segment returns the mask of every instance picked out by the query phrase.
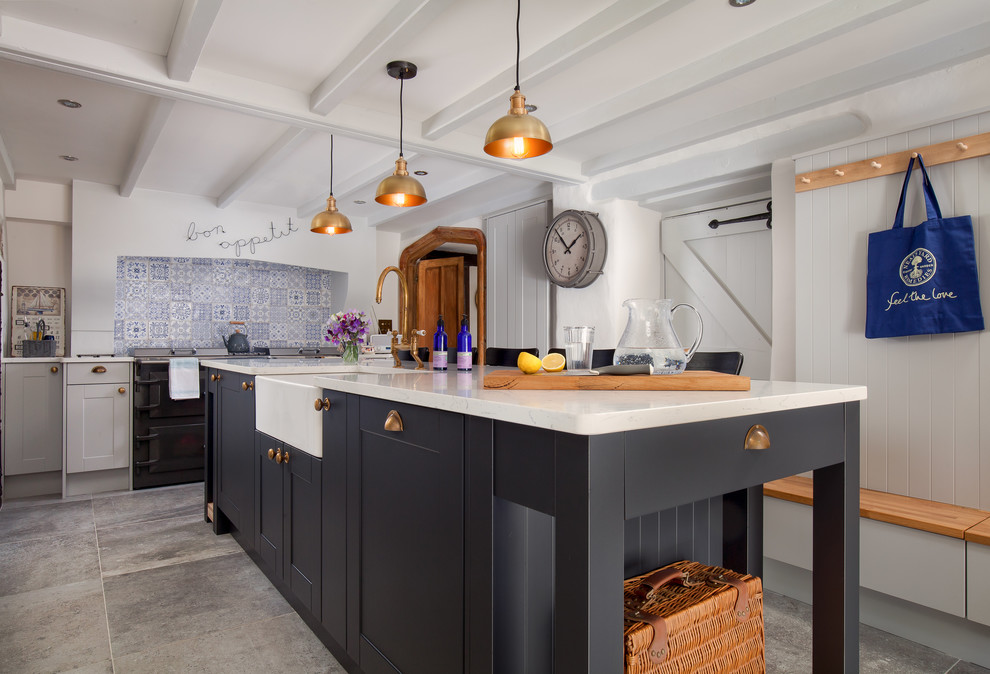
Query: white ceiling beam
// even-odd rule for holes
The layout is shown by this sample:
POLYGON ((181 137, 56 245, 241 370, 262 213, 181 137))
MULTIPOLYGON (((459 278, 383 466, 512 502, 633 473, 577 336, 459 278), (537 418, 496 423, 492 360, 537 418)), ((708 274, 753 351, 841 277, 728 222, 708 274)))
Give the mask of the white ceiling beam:
POLYGON ((295 127, 289 129, 228 186, 217 199, 217 207, 222 209, 231 204, 235 199, 268 170, 282 162, 306 140, 307 140, 313 132, 295 127))
POLYGON ((986 40, 990 32, 990 21, 955 33, 834 75, 808 82, 804 85, 753 103, 735 108, 729 107, 710 117, 693 121, 681 127, 671 128, 649 142, 643 142, 586 161, 582 168, 587 175, 596 175, 632 164, 655 156, 790 116, 930 72, 946 68, 990 53, 990 43, 986 40))
POLYGON ((119 190, 119 195, 126 198, 131 195, 141 174, 145 167, 161 135, 174 107, 175 101, 170 99, 158 98, 155 103, 154 107, 141 132, 119 190))
POLYGON ((16 184, 16 180, 14 168, 2 137, 0 137, 0 184, 10 189, 14 188, 16 184))
POLYGON ((384 64, 395 58, 395 54, 416 38, 426 26, 451 4, 452 0, 400 0, 379 24, 375 26, 310 95, 310 110, 315 114, 326 115, 382 68, 384 64))
MULTIPOLYGON (((604 50, 616 44, 633 33, 647 27, 688 4, 690 0, 667 0, 659 4, 654 0, 617 0, 616 2, 575 28, 541 48, 520 62, 521 81, 520 85, 523 90, 547 80, 604 50)), ((435 141, 483 113, 489 111, 501 101, 507 109, 509 96, 515 83, 515 62, 510 67, 425 120, 422 126, 422 137, 435 141)))
POLYGON ((208 37, 221 7, 222 0, 184 0, 177 21, 166 57, 166 69, 170 79, 189 82, 200 58, 208 37))
MULTIPOLYGON (((359 140, 391 146, 395 144, 394 126, 390 123, 386 130, 377 117, 344 104, 335 113, 336 118, 344 118, 347 122, 331 121, 308 110, 308 95, 295 90, 211 71, 201 71, 195 81, 183 82, 168 79, 161 61, 142 51, 64 31, 7 17, 0 41, 0 58, 112 84, 151 95, 190 102, 359 140)), ((568 185, 576 185, 584 181, 578 163, 558 155, 541 157, 524 162, 507 161, 484 155, 476 139, 464 134, 455 134, 439 142, 426 143, 420 138, 407 138, 403 144, 406 149, 479 166, 485 166, 516 175, 568 185)))
MULTIPOLYGON (((464 190, 473 188, 496 176, 492 173, 491 169, 483 168, 476 168, 475 170, 462 172, 455 179, 444 181, 440 187, 432 188, 428 194, 428 201, 425 207, 429 207, 430 203, 435 204, 464 190)), ((368 218, 369 227, 375 227, 379 225, 401 217, 411 211, 405 208, 388 207, 377 211, 375 215, 368 218)))
POLYGON ((554 143, 560 144, 594 130, 603 125, 654 109, 698 91, 715 86, 760 66, 788 57, 809 47, 919 4, 926 0, 876 0, 866 3, 856 0, 836 0, 725 48, 647 83, 580 111, 566 119, 553 122, 554 143))
MULTIPOLYGON (((384 178, 392 174, 394 170, 394 158, 379 158, 371 161, 367 161, 364 167, 356 171, 351 171, 347 179, 338 183, 335 187, 335 196, 342 205, 356 194, 366 194, 366 190, 372 185, 376 187, 384 178)), ((325 209, 328 195, 325 191, 320 195, 308 200, 296 208, 299 218, 307 217, 325 209)), ((417 153, 404 152, 404 157, 409 163, 416 157, 417 153)))

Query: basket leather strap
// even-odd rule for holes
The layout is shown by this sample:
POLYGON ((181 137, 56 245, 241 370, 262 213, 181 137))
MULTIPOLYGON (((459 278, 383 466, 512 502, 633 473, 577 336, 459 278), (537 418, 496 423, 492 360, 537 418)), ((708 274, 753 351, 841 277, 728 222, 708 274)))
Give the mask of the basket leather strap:
POLYGON ((738 622, 744 622, 750 618, 751 614, 749 602, 749 593, 747 585, 742 579, 723 576, 711 578, 712 582, 727 584, 737 589, 737 598, 734 607, 734 614, 738 622))
POLYGON ((651 662, 658 665, 664 661, 668 654, 668 633, 665 618, 642 611, 626 607, 624 615, 626 619, 651 625, 654 632, 652 641, 647 651, 648 656, 651 662))

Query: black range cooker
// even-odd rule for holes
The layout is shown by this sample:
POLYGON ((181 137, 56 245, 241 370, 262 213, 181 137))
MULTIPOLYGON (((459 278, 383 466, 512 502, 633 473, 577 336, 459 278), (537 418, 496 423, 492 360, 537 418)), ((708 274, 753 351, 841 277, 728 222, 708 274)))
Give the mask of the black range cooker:
POLYGON ((323 357, 336 354, 336 349, 332 349, 332 354, 320 347, 294 347, 274 349, 256 349, 247 353, 231 354, 224 348, 174 349, 164 348, 134 348, 133 425, 133 488, 138 489, 204 480, 205 434, 205 370, 200 368, 200 398, 173 401, 169 394, 169 363, 172 358, 228 359, 243 358, 323 357))

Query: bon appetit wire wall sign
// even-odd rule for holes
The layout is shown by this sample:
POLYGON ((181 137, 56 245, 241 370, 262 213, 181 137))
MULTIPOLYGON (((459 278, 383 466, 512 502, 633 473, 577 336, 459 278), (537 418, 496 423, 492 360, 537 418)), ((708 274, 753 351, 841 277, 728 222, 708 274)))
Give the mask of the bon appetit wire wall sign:
POLYGON ((211 228, 203 228, 194 221, 189 223, 185 238, 186 242, 196 242, 202 240, 212 241, 225 250, 233 249, 235 256, 240 258, 244 251, 254 255, 258 246, 286 237, 300 229, 291 220, 291 216, 285 225, 277 226, 271 220, 266 233, 248 238, 230 238, 222 225, 216 225, 211 228))

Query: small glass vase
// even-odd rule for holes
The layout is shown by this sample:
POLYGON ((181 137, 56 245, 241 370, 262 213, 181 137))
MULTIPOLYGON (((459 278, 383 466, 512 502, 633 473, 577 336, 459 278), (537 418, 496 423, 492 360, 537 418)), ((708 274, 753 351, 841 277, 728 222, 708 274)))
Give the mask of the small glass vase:
POLYGON ((356 342, 347 342, 342 345, 342 359, 345 364, 357 364, 359 360, 359 344, 356 342))

